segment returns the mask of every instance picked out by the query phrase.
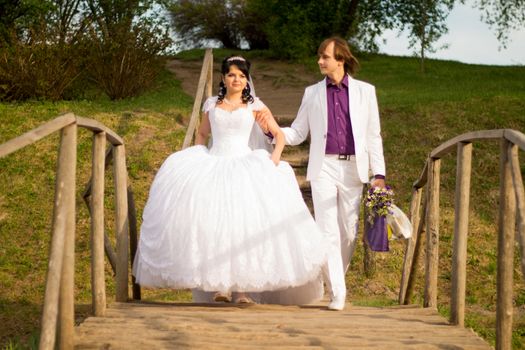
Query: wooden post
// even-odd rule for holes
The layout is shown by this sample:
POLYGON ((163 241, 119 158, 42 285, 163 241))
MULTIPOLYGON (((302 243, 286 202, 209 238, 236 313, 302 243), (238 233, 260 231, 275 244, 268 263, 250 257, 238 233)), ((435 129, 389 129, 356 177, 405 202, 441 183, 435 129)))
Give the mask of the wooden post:
POLYGON ((518 149, 517 145, 513 145, 510 150, 511 156, 512 166, 513 186, 515 190, 516 194, 517 214, 518 219, 517 226, 518 229, 517 234, 517 240, 519 243, 521 263, 522 276, 525 280, 525 192, 521 172, 519 161, 518 153, 518 149))
POLYGON ((412 261, 410 265, 410 272, 408 275, 407 287, 404 301, 402 303, 406 305, 410 303, 412 297, 415 281, 417 274, 417 268, 419 263, 421 247, 422 242, 423 238, 426 234, 426 224, 427 212, 428 192, 423 202, 422 215, 416 232, 416 238, 414 250, 413 257, 412 261))
POLYGON ((116 252, 117 256, 116 269, 116 301, 120 302, 124 302, 128 300, 128 274, 129 256, 128 252, 129 242, 129 234, 128 230, 129 224, 128 220, 127 183, 127 174, 125 158, 125 152, 124 145, 115 145, 113 151, 113 156, 115 192, 115 205, 116 227, 116 252))
MULTIPOLYGON (((116 273, 116 255, 113 249, 112 244, 109 238, 106 233, 105 231, 104 234, 104 248, 106 255, 114 273, 116 273)), ((91 216, 91 204, 90 197, 85 195, 84 200, 84 201, 91 216)), ((91 192, 91 184, 90 187, 89 191, 91 192)))
POLYGON ((66 229, 64 241, 64 248, 61 283, 59 303, 60 313, 59 319, 60 325, 59 332, 60 336, 59 345, 60 349, 73 349, 74 345, 74 273, 75 236, 76 216, 76 200, 75 196, 76 188, 76 157, 77 135, 77 125, 73 124, 64 128, 64 132, 72 134, 74 145, 71 152, 72 158, 67 162, 68 171, 72 173, 70 180, 68 184, 71 190, 67 192, 67 196, 64 198, 67 202, 67 210, 66 229))
POLYGON ((428 171, 428 183, 429 189, 428 193, 429 199, 428 204, 427 223, 426 246, 426 271, 425 282, 424 307, 428 307, 437 308, 437 289, 438 273, 439 251, 439 210, 440 178, 440 159, 431 159, 428 171))
MULTIPOLYGON (((66 233, 70 228, 71 197, 74 201, 75 183, 76 143, 76 124, 62 128, 61 137, 57 166, 54 207, 53 213, 52 236, 46 283, 41 332, 39 344, 39 350, 50 349, 54 349, 55 345, 59 295, 62 278, 64 258, 64 248, 66 237, 66 233)), ((65 326, 64 321, 67 325, 68 320, 63 320, 61 325, 65 326)), ((74 323, 73 318, 69 322, 74 323)), ((65 312, 62 308, 61 313, 65 312)))
MULTIPOLYGON (((128 211, 129 219, 130 241, 130 247, 131 261, 132 267, 136 253, 138 244, 137 224, 135 204, 133 194, 131 187, 128 186, 127 197, 128 195, 128 211)), ((135 300, 141 300, 141 291, 140 286, 136 282, 135 276, 132 275, 132 298, 135 300)))
POLYGON ((508 140, 503 139, 501 145, 500 172, 500 195, 499 218, 498 251, 497 282, 497 299, 496 322, 496 349, 501 350, 510 350, 512 346, 513 293, 513 265, 514 243, 514 235, 516 219, 516 203, 512 180, 511 159, 512 145, 508 140))
POLYGON ((186 134, 184 139, 182 148, 185 148, 191 145, 193 136, 197 132, 197 128, 200 112, 206 81, 208 77, 208 71, 210 67, 210 61, 212 61, 212 49, 206 49, 202 67, 199 80, 196 94, 191 116, 186 134))
POLYGON ((472 152, 472 143, 458 143, 457 158, 457 169, 455 199, 455 212, 454 235, 452 265, 451 298, 451 306, 450 323, 464 327, 466 276, 467 243, 468 231, 471 168, 472 152))
POLYGON ((410 271, 417 239, 417 231, 420 219, 420 212, 422 188, 415 188, 412 194, 412 198, 410 208, 410 216, 412 227, 412 236, 408 239, 406 239, 406 244, 402 275, 399 294, 398 300, 399 304, 403 304, 405 300, 406 293, 410 271))
POLYGON ((213 94, 213 53, 211 49, 210 48, 210 53, 209 66, 207 74, 206 89, 205 97, 208 98, 212 96, 213 94))
POLYGON ((92 179, 91 194, 91 255, 91 260, 92 304, 92 311, 94 315, 100 317, 105 315, 106 305, 104 257, 104 192, 105 162, 106 132, 100 132, 93 135, 92 179))

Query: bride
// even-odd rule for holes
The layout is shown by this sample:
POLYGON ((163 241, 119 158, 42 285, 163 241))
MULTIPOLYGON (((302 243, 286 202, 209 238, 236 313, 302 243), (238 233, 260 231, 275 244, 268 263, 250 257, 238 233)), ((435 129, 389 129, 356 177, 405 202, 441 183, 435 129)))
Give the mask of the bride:
POLYGON ((160 168, 152 184, 143 215, 139 245, 133 268, 138 283, 145 287, 194 288, 194 301, 202 300, 208 292, 214 293, 214 301, 232 301, 240 303, 265 302, 288 304, 301 304, 320 299, 322 295, 321 269, 326 260, 326 241, 304 203, 292 169, 288 163, 280 160, 284 145, 284 136, 274 119, 267 126, 276 139, 275 147, 271 153, 263 149, 252 150, 249 146, 250 135, 255 123, 255 114, 267 108, 259 99, 252 96, 248 82, 250 63, 242 57, 233 55, 222 62, 222 78, 218 95, 207 100, 203 105, 204 115, 195 140, 196 145, 170 155, 160 168), (209 150, 206 145, 211 132, 214 143, 209 150))

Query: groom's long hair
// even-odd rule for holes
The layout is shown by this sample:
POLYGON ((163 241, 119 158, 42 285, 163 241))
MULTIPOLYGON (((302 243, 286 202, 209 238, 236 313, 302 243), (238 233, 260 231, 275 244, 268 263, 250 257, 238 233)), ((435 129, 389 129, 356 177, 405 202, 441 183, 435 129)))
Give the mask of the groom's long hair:
POLYGON ((351 52, 347 41, 342 38, 338 37, 331 37, 324 40, 320 45, 318 49, 318 54, 321 55, 325 50, 328 45, 332 42, 334 43, 334 58, 338 61, 344 61, 344 67, 345 73, 349 74, 353 77, 357 71, 359 67, 359 62, 351 52))

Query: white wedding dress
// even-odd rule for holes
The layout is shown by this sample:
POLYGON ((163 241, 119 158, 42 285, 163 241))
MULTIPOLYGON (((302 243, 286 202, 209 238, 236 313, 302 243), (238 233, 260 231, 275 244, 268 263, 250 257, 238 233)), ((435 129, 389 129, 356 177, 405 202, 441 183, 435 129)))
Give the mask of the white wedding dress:
POLYGON ((326 260, 326 240, 314 221, 303 200, 292 169, 284 160, 277 166, 272 162, 267 151, 260 149, 252 150, 248 145, 254 121, 252 110, 264 106, 257 98, 255 103, 230 112, 215 106, 217 97, 205 101, 204 110, 208 112, 214 144, 209 150, 203 145, 194 146, 170 155, 163 164, 154 179, 144 211, 138 250, 134 263, 133 272, 139 284, 152 287, 193 288, 195 301, 206 301, 205 292, 222 291, 267 292, 256 295, 257 301, 287 304, 302 304, 321 299, 323 292, 320 271, 326 260))

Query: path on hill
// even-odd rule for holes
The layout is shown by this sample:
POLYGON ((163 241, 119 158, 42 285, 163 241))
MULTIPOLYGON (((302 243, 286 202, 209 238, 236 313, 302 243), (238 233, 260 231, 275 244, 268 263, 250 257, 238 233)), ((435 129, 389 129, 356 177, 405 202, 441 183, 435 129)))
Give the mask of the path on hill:
MULTIPOLYGON (((293 120, 298 110, 305 88, 319 80, 320 76, 306 71, 302 65, 293 64, 271 60, 264 60, 251 60, 252 66, 251 73, 257 96, 261 98, 265 104, 269 107, 277 118, 280 124, 287 125, 293 120)), ((173 72, 178 79, 182 81, 182 87, 185 92, 194 97, 196 92, 200 72, 202 65, 202 61, 192 61, 170 60, 167 65, 168 69, 173 72)), ((214 73, 213 77, 214 85, 213 94, 217 93, 220 76, 220 63, 215 57, 214 66, 214 73)))

